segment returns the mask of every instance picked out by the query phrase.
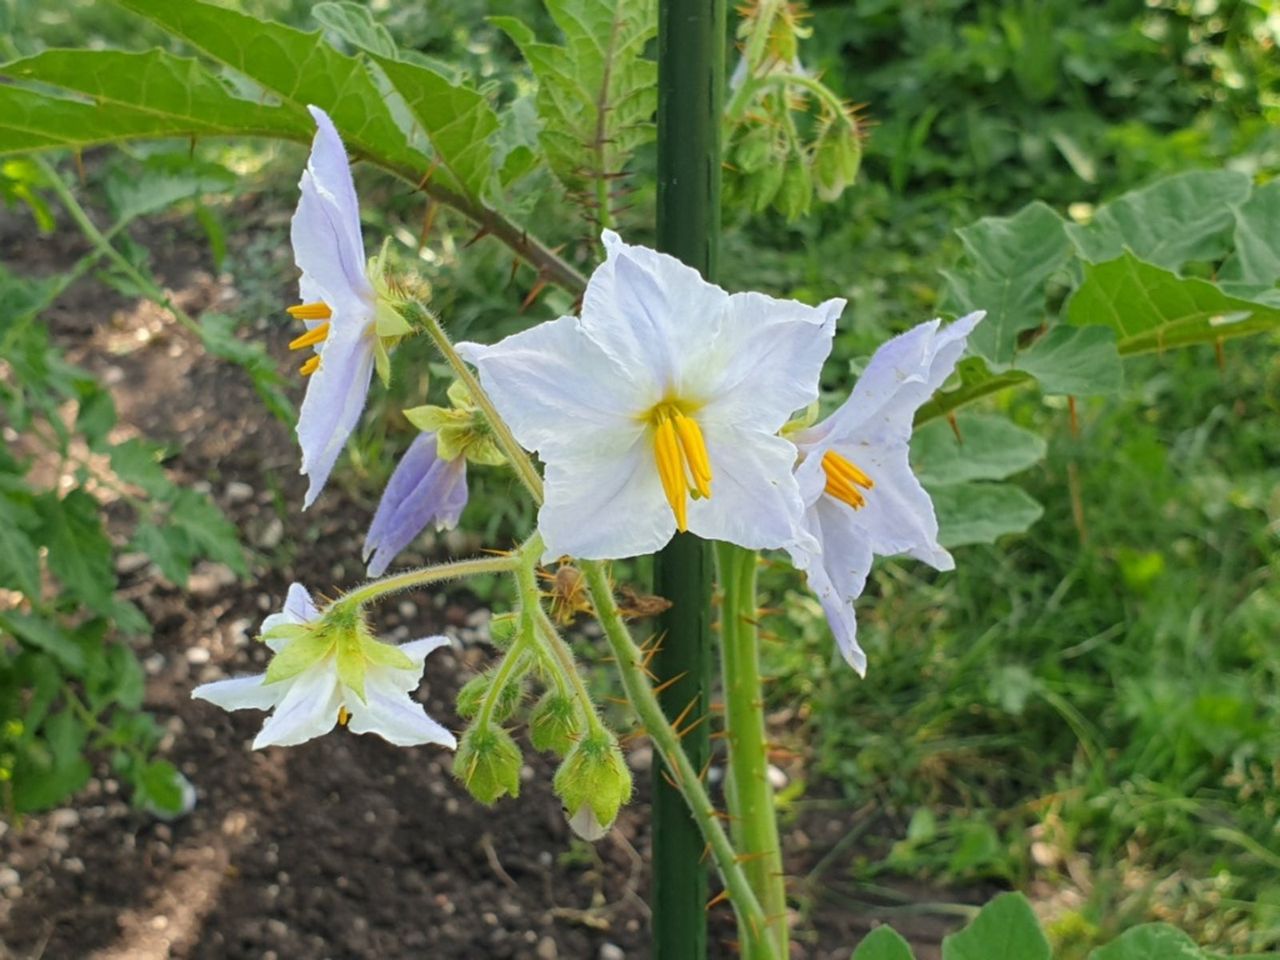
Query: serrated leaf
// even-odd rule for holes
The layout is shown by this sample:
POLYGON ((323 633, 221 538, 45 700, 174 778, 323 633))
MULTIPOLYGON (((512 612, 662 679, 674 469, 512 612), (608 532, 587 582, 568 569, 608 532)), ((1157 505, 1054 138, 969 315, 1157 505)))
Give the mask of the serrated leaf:
POLYGON ((136 529, 130 541, 130 550, 146 554, 164 576, 177 586, 185 588, 195 557, 189 538, 180 530, 172 527, 152 524, 143 524, 136 529))
MULTIPOLYGON (((115 0, 119 5, 140 14, 268 90, 298 110, 313 104, 325 110, 340 130, 349 149, 370 156, 410 177, 424 175, 431 165, 428 157, 411 145, 393 117, 384 97, 362 61, 341 53, 328 44, 320 31, 307 32, 196 0, 176 4, 168 0, 115 0)), ((457 186, 447 172, 437 174, 451 186, 457 186)), ((308 116, 306 139, 310 139, 313 127, 308 116)))
POLYGON ((1000 480, 1034 465, 1044 457, 1047 445, 1041 436, 1016 425, 1005 417, 990 415, 969 414, 957 416, 956 430, 946 421, 934 421, 915 431, 911 441, 911 463, 918 477, 929 489, 975 480, 1000 480))
POLYGON ((476 198, 482 197, 491 172, 492 153, 488 138, 499 128, 498 118, 483 95, 468 86, 453 83, 443 75, 427 67, 373 54, 374 59, 406 103, 414 117, 421 125, 439 160, 469 195, 476 198))
POLYGON ((82 754, 89 730, 70 710, 64 710, 45 719, 42 730, 43 738, 34 739, 25 751, 20 753, 14 766, 11 795, 13 807, 19 812, 30 812, 51 807, 83 786, 92 774, 91 766, 82 754))
POLYGON ((1206 955, 1185 933, 1165 924, 1146 924, 1130 929, 1109 944, 1093 951, 1088 960, 1206 960, 1206 955))
POLYGON ((46 494, 36 501, 42 521, 42 538, 48 547, 47 561, 51 572, 60 580, 66 592, 98 611, 109 614, 112 609, 116 578, 112 563, 111 545, 102 526, 99 503, 91 496, 77 487, 60 500, 54 494, 46 494))
POLYGON ((85 668, 84 651, 59 623, 31 614, 16 612, 0 613, 0 631, 7 632, 21 643, 50 655, 70 674, 79 675, 85 668))
POLYGON ((971 544, 996 542, 1000 536, 1023 533, 1043 515, 1043 507, 1019 486, 1003 483, 965 483, 929 488, 940 526, 939 543, 948 548, 971 544))
POLYGON ((313 132, 310 117, 295 105, 274 106, 243 99, 197 61, 156 50, 140 53, 106 50, 52 50, 0 66, 0 75, 54 85, 90 98, 91 102, 50 96, 11 85, 0 86, 0 153, 61 147, 77 147, 132 138, 256 133, 307 141, 313 132))
POLYGON ((1234 252, 1224 264, 1219 274, 1219 282, 1228 293, 1249 298, 1264 296, 1269 304, 1280 306, 1280 290, 1276 289, 1280 281, 1280 180, 1274 180, 1264 186, 1255 189, 1249 199, 1235 209, 1234 252))
POLYGON ((870 932, 862 941, 852 955, 851 960, 914 960, 914 956, 907 941, 888 926, 881 926, 870 932))
POLYGON ((93 381, 89 380, 77 384, 78 400, 78 408, 76 420, 76 430, 83 435, 90 447, 96 450, 100 448, 108 433, 116 424, 117 416, 113 398, 110 392, 93 381))
POLYGON ((656 0, 548 0, 547 9, 564 35, 564 45, 538 42, 530 29, 513 17, 493 17, 490 21, 504 31, 520 49, 538 81, 537 105, 543 128, 539 137, 552 170, 570 192, 585 195, 591 203, 598 201, 597 189, 609 190, 612 179, 623 172, 633 152, 654 137, 652 120, 656 107, 656 64, 641 57, 645 46, 657 32, 656 0))
POLYGON ((138 487, 153 498, 166 498, 173 492, 173 485, 160 463, 161 451, 155 446, 136 437, 115 445, 109 451, 111 467, 118 479, 127 484, 138 487))
POLYGON ((1067 231, 1082 259, 1096 264, 1116 258, 1126 249, 1142 260, 1176 272, 1187 262, 1216 260, 1227 252, 1227 237, 1234 221, 1232 205, 1243 203, 1250 193, 1251 179, 1247 174, 1222 170, 1218 171, 1192 171, 1168 177, 1145 188, 1128 193, 1098 209, 1090 225, 1067 224, 1067 231))
POLYGON ((261 344, 241 339, 236 336, 237 319, 223 314, 207 313, 200 318, 200 332, 202 343, 208 352, 238 365, 250 375, 256 392, 273 415, 283 423, 292 426, 297 418, 294 406, 284 391, 285 380, 278 371, 275 361, 261 344))
POLYGON ((1018 334, 1046 322, 1046 282, 1066 261, 1071 251, 1062 220, 1049 206, 1036 201, 1009 218, 988 217, 957 231, 966 251, 968 266, 945 274, 947 282, 947 308, 959 314, 984 309, 988 316, 968 337, 968 347, 1001 369, 1011 363, 1018 345, 1018 334))
POLYGON ((33 520, 28 510, 4 496, 0 496, 0 587, 17 590, 32 598, 40 596, 39 560, 38 551, 28 532, 33 520))
POLYGON ((230 192, 240 180, 232 171, 219 164, 193 157, 185 152, 153 154, 145 158, 140 168, 134 164, 114 167, 106 179, 105 190, 117 219, 128 220, 158 212, 185 200, 195 200, 206 194, 230 192))
POLYGON ((313 5, 311 12, 315 19, 342 39, 354 46, 382 56, 395 57, 398 51, 390 32, 376 20, 368 8, 353 2, 324 2, 313 5))
POLYGON ((1016 893, 1006 893, 997 897, 984 907, 970 925, 960 932, 949 935, 942 941, 942 960, 1051 960, 1050 946, 1029 903, 1023 895, 1016 893))
POLYGON ((1075 327, 1061 323, 1016 356, 1015 366, 1036 378, 1043 392, 1050 394, 1067 394, 1081 396, 1118 393, 1124 384, 1124 373, 1114 330, 1101 327, 1075 327))
POLYGON ((1208 281, 1182 277, 1140 260, 1128 252, 1106 263, 1085 265, 1085 280, 1067 304, 1068 319, 1077 326, 1105 325, 1117 333, 1119 353, 1127 355, 1209 343, 1276 329, 1280 324, 1280 308, 1228 295, 1208 281))
POLYGON ((192 490, 180 489, 172 502, 167 519, 168 524, 181 530, 190 540, 197 551, 212 560, 223 563, 242 576, 248 571, 236 528, 210 499, 192 490))
POLYGON ((176 813, 182 810, 184 803, 182 784, 179 772, 171 763, 162 760, 149 762, 142 768, 134 782, 136 793, 134 801, 137 805, 164 813, 176 813))

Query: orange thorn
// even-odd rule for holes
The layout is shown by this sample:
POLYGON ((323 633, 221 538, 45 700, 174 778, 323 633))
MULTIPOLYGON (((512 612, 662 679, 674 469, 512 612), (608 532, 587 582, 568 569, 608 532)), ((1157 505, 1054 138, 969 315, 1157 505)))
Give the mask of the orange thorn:
POLYGON ((672 686, 688 675, 688 671, 683 671, 653 688, 653 693, 658 696, 664 691, 672 686))
POLYGON ((960 430, 957 417, 954 411, 948 413, 946 418, 956 438, 958 444, 964 444, 963 437, 960 430))
POLYGON ((716 905, 729 899, 728 889, 724 889, 709 901, 707 903, 705 909, 709 911, 716 905))
POLYGON ((520 307, 518 312, 523 313, 535 302, 537 298, 548 285, 548 281, 544 278, 539 278, 525 298, 520 307))

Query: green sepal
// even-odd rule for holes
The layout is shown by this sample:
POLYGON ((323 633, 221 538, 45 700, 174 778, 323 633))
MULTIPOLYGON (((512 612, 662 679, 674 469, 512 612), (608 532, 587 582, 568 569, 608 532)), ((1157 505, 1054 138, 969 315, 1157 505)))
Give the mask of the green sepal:
POLYGON ((339 680, 346 687, 355 692, 362 701, 366 700, 365 691, 365 680, 368 664, 365 654, 363 638, 356 632, 346 632, 338 637, 336 661, 339 680))
POLYGON ((522 755, 517 745, 508 733, 500 727, 492 726, 480 727, 470 727, 464 734, 455 755, 453 773, 477 800, 489 806, 504 795, 519 796, 522 755))
POLYGON ((311 632, 313 628, 307 624, 291 623, 281 623, 260 635, 258 639, 262 642, 276 640, 293 641, 311 632))
POLYGON ((566 756, 580 736, 581 724, 577 707, 571 699, 554 691, 548 691, 539 701, 530 715, 528 725, 530 740, 536 750, 552 752, 560 756, 566 756))
POLYGON ((375 331, 378 337, 398 339, 412 332, 412 327, 394 304, 379 297, 377 301, 375 313, 375 331))
POLYGON ((813 183, 808 164, 803 157, 793 158, 788 164, 774 204, 789 222, 797 220, 809 211, 813 197, 813 183))
POLYGON ((297 637, 275 655, 267 668, 264 683, 272 683, 292 678, 310 667, 329 654, 335 644, 331 635, 313 630, 307 630, 307 635, 297 637))
POLYGON ((376 640, 372 637, 364 637, 361 641, 361 649, 364 657, 370 664, 402 670, 417 670, 416 666, 411 658, 395 645, 376 640))
POLYGON ((375 337, 373 345, 375 366, 378 376, 385 388, 390 385, 391 367, 389 353, 386 342, 381 337, 375 337))
POLYGON ((571 816, 575 814, 585 805, 589 805, 599 824, 605 828, 613 823, 621 806, 630 798, 632 791, 632 778, 614 735, 606 730, 600 729, 585 736, 571 749, 555 775, 553 787, 571 816))
POLYGON ((423 405, 403 410, 403 414, 409 422, 423 432, 439 432, 448 428, 455 428, 469 424, 471 416, 465 412, 433 405, 423 405))

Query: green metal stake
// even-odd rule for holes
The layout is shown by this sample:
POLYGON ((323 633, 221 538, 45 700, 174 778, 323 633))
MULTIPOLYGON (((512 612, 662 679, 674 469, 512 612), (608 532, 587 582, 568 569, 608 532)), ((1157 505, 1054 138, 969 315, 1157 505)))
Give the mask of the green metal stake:
MULTIPOLYGON (((657 247, 697 269, 711 282, 716 278, 720 216, 721 118, 726 30, 724 0, 659 0, 657 247)), ((660 681, 682 676, 662 692, 661 705, 668 718, 681 718, 681 729, 691 729, 682 742, 694 769, 703 770, 709 756, 709 724, 702 720, 710 706, 711 661, 710 646, 712 563, 710 546, 692 535, 680 534, 655 558, 655 591, 674 604, 659 622, 663 645, 649 667, 660 681)), ((676 776, 659 762, 654 765, 652 931, 654 960, 700 960, 706 956, 707 868, 703 859, 704 841, 679 792, 663 776, 676 776)))

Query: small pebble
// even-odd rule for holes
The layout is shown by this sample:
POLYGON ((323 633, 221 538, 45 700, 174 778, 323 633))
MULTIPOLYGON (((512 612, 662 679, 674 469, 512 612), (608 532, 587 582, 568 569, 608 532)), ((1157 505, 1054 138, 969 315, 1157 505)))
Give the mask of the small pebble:
POLYGON ((248 484, 237 481, 227 484, 225 495, 228 502, 233 503, 241 503, 249 501, 254 495, 254 488, 248 484))
POLYGON ((539 960, 557 960, 558 956, 558 949, 555 940, 549 936, 544 936, 538 943, 536 949, 536 955, 539 960))
POLYGON ((601 947, 598 954, 599 960, 625 960, 625 952, 618 946, 612 943, 606 942, 601 947))
POLYGON ((0 889, 7 889, 18 885, 21 879, 19 873, 11 867, 4 867, 0 869, 0 889))
POLYGON ((771 787, 775 790, 781 790, 788 785, 789 779, 786 773, 774 765, 770 764, 767 768, 767 777, 771 787))
POLYGON ((195 646, 187 649, 185 654, 188 662, 194 665, 202 665, 208 663, 211 658, 209 650, 203 647, 195 646))
POLYGON ((48 823, 51 828, 58 831, 72 829, 79 825, 81 818, 79 812, 74 809, 66 808, 53 811, 48 816, 48 823))

